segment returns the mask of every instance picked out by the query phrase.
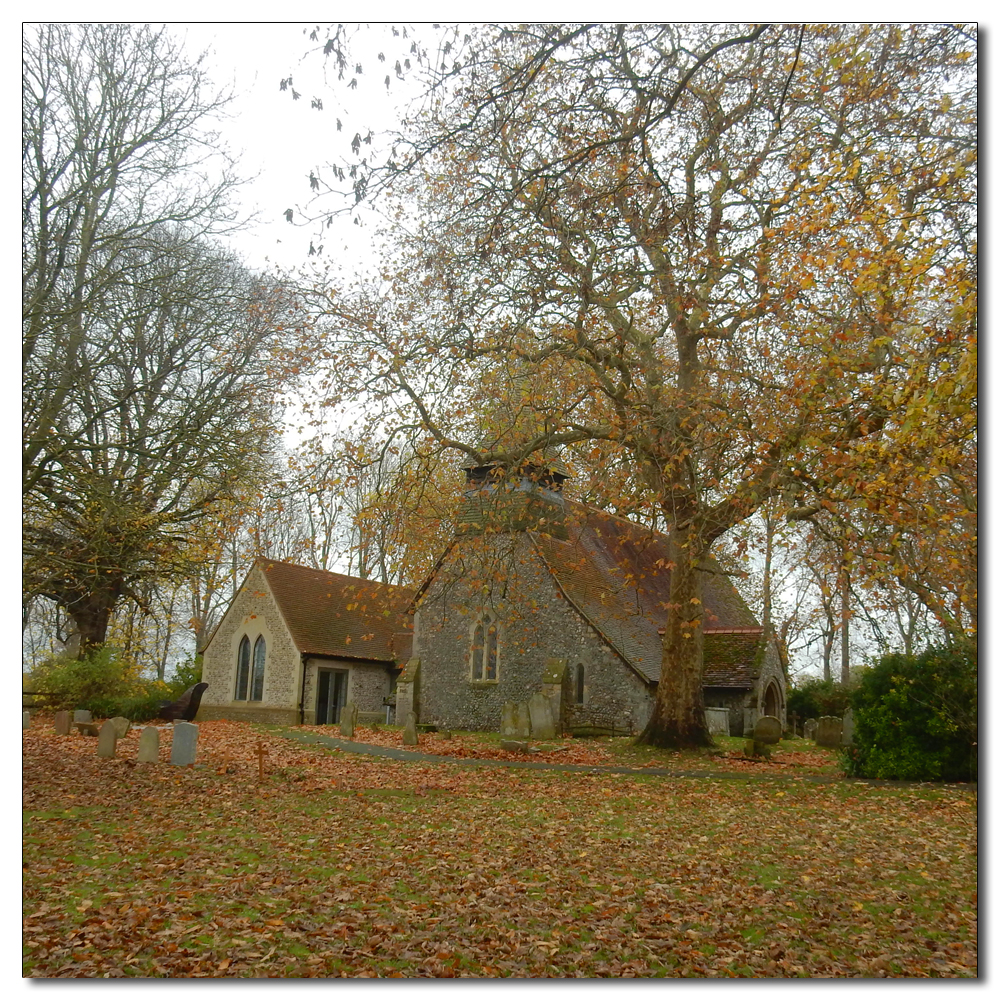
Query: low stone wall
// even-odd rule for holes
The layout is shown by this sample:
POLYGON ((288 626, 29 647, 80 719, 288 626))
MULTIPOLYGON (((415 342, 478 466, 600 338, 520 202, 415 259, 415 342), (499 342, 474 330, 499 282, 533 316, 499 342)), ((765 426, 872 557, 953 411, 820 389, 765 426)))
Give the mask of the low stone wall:
POLYGON ((207 706, 202 702, 194 721, 199 722, 223 720, 285 725, 296 725, 300 722, 297 709, 266 707, 258 705, 235 704, 230 706, 207 706))

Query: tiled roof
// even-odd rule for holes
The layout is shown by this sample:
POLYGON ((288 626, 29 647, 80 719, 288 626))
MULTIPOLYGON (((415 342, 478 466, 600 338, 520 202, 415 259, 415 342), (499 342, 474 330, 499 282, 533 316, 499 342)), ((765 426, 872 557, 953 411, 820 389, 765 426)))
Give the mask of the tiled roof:
POLYGON ((411 623, 407 610, 413 598, 413 590, 283 562, 260 560, 257 565, 263 572, 299 652, 304 654, 366 660, 391 661, 398 659, 396 647, 401 644, 395 634, 410 630, 411 623))
POLYGON ((704 636, 704 658, 705 668, 703 678, 703 687, 748 688, 753 686, 759 672, 755 665, 762 629, 735 632, 706 632, 704 636))
MULTIPOLYGON (((529 533, 564 593, 600 633, 641 674, 655 683, 660 675, 662 641, 657 629, 665 627, 669 597, 668 542, 664 535, 627 520, 579 504, 567 502, 568 540, 562 541, 537 531, 529 533)), ((752 629, 759 634, 757 621, 728 577, 717 571, 705 573, 702 598, 705 611, 703 628, 707 630, 752 629)), ((706 686, 710 683, 707 675, 715 670, 706 642, 706 686)), ((706 560, 706 570, 719 570, 713 560, 706 560)), ((725 676, 737 676, 729 669, 725 676)))

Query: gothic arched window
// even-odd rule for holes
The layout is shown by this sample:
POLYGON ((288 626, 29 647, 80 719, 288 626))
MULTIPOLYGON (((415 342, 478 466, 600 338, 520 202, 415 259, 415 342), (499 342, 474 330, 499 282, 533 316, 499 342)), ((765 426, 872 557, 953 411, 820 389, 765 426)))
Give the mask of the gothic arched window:
POLYGON ((239 645, 237 662, 237 674, 235 696, 235 701, 246 700, 249 681, 250 659, 250 642, 248 637, 244 635, 239 645))
POLYGON ((263 696, 264 676, 266 656, 266 643, 263 636, 259 636, 254 646, 252 683, 249 701, 261 701, 263 696))
POLYGON ((491 615, 485 614, 477 620, 473 629, 472 638, 471 659, 472 663, 471 676, 473 681, 496 681, 498 674, 498 642, 499 632, 497 624, 491 615))

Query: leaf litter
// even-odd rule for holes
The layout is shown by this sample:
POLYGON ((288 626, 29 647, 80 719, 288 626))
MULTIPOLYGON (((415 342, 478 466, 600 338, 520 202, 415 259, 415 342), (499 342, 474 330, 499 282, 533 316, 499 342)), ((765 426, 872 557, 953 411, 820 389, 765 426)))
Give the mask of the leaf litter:
POLYGON ((467 768, 459 764, 392 761, 296 743, 264 728, 229 722, 202 723, 195 767, 169 766, 170 730, 163 728, 160 764, 135 764, 136 730, 120 742, 116 759, 97 758, 95 740, 77 735, 57 737, 41 718, 24 734, 24 974, 33 977, 832 977, 977 977, 977 800, 966 786, 875 786, 843 782, 826 784, 467 768))

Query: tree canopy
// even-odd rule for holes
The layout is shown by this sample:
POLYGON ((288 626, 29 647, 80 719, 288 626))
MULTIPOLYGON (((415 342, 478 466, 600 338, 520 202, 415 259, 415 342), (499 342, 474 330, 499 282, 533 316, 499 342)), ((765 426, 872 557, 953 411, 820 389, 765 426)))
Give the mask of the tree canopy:
POLYGON ((271 281, 252 276, 210 239, 234 223, 229 198, 236 180, 210 126, 226 102, 211 92, 200 65, 185 58, 164 32, 133 24, 29 25, 23 43, 22 137, 23 141, 23 485, 26 595, 47 595, 73 615, 83 645, 103 642, 110 612, 125 597, 141 602, 148 581, 178 572, 191 524, 211 510, 256 460, 273 428, 281 368, 274 360, 275 334, 287 312, 287 295, 271 281))
POLYGON ((607 481, 628 488, 631 507, 652 509, 668 524, 672 548, 671 622, 664 638, 665 669, 646 739, 693 743, 706 739, 701 702, 700 566, 715 541, 771 498, 792 518, 815 518, 829 510, 871 512, 902 486, 937 482, 947 449, 974 449, 974 384, 956 382, 943 405, 928 408, 924 382, 936 352, 946 345, 947 363, 965 365, 975 342, 976 32, 955 25, 580 25, 477 26, 464 35, 453 28, 425 66, 426 95, 386 164, 356 164, 355 197, 387 188, 398 201, 395 251, 376 284, 335 289, 327 310, 338 321, 336 395, 366 397, 370 420, 414 428, 426 447, 452 447, 476 460, 516 460, 535 450, 563 445, 593 464, 628 469, 607 481))

